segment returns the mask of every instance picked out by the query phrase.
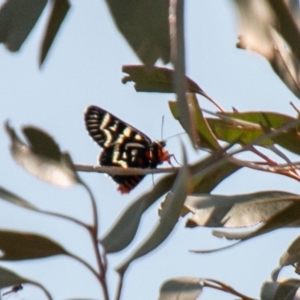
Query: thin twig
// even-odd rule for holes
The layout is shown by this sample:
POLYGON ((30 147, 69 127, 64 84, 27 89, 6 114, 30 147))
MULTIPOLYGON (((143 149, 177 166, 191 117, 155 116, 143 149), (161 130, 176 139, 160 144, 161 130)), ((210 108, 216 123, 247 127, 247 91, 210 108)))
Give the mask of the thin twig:
POLYGON ((249 150, 265 160, 268 164, 272 166, 276 166, 277 164, 276 162, 272 160, 267 156, 258 150, 252 145, 249 149, 249 150))
POLYGON ((92 272, 93 274, 97 279, 102 286, 102 282, 100 277, 97 271, 89 264, 84 260, 78 256, 75 255, 71 253, 67 253, 68 255, 82 264, 92 272))
POLYGON ((123 273, 119 273, 119 278, 117 290, 116 296, 115 300, 120 300, 122 290, 123 284, 124 275, 123 273))
POLYGON ((147 169, 135 168, 111 167, 112 166, 92 166, 88 165, 74 164, 76 171, 84 172, 88 172, 105 173, 111 175, 142 175, 153 174, 168 173, 172 173, 177 172, 181 168, 177 167, 159 168, 155 169, 145 168, 147 169))
POLYGON ((225 113, 225 111, 214 99, 209 96, 202 90, 203 91, 198 91, 198 93, 207 99, 221 111, 219 112, 225 113))
MULTIPOLYGON (((58 213, 42 210, 36 210, 29 208, 28 209, 39 212, 40 213, 45 214, 51 216, 58 217, 72 222, 76 224, 86 228, 87 230, 89 227, 90 226, 72 217, 68 216, 58 213)), ((26 208, 28 207, 23 207, 26 208)))
POLYGON ((28 281, 27 279, 26 284, 31 284, 41 289, 45 294, 48 299, 48 300, 52 300, 53 299, 49 292, 48 291, 44 286, 37 282, 29 280, 28 281))
POLYGON ((93 194, 88 186, 82 181, 80 182, 87 191, 90 197, 92 207, 93 215, 93 226, 90 227, 89 230, 94 249, 98 267, 100 274, 98 274, 98 278, 102 287, 104 295, 104 300, 109 300, 109 296, 107 284, 106 279, 106 267, 104 263, 103 265, 102 257, 98 244, 98 214, 96 202, 94 197, 93 194))
POLYGON ((298 115, 299 117, 300 115, 300 111, 299 110, 293 102, 291 100, 290 104, 294 109, 297 113, 298 115))
POLYGON ((202 284, 204 287, 208 287, 226 292, 242 298, 244 300, 255 300, 257 299, 251 298, 237 291, 231 287, 219 281, 211 279, 204 279, 202 284), (213 284, 209 283, 209 281, 213 283, 215 284, 213 284), (220 286, 217 286, 218 285, 220 286))
POLYGON ((277 155, 287 162, 288 163, 292 163, 290 159, 281 151, 274 145, 269 145, 271 146, 267 146, 268 149, 272 151, 277 155))
POLYGON ((230 156, 229 155, 228 160, 242 167, 246 167, 257 170, 261 171, 283 175, 294 179, 298 181, 300 181, 300 176, 297 174, 295 174, 294 169, 292 170, 285 169, 281 168, 277 168, 273 166, 271 167, 267 166, 263 167, 260 166, 256 163, 240 160, 234 157, 230 156))

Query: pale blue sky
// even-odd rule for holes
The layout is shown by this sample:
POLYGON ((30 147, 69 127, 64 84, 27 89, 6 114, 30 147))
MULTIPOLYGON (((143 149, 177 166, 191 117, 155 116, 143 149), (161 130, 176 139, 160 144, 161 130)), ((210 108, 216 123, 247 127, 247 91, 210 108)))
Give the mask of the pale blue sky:
MULTIPOLYGON (((15 128, 29 124, 38 126, 54 136, 62 149, 69 151, 75 163, 94 165, 100 149, 90 138, 85 130, 82 111, 90 104, 101 106, 144 132, 153 139, 160 139, 161 117, 165 115, 164 138, 183 131, 169 113, 167 101, 175 98, 173 94, 158 94, 136 93, 132 84, 123 85, 121 67, 125 64, 135 64, 139 62, 120 34, 116 30, 104 2, 91 0, 87 1, 75 1, 42 70, 38 68, 38 51, 46 19, 44 15, 19 53, 11 54, 0 46, 0 88, 1 102, 0 119, 1 123, 8 119, 15 128)), ((282 83, 262 57, 235 48, 238 33, 234 10, 231 1, 190 1, 186 2, 186 54, 187 74, 228 111, 234 106, 240 111, 256 110, 275 111, 295 116, 290 101, 298 105, 298 100, 282 83)), ((226 241, 211 237, 211 229, 200 228, 191 230, 184 228, 185 221, 181 219, 170 238, 154 252, 132 264, 125 279, 122 299, 157 299, 160 285, 166 279, 179 276, 208 277, 222 281, 251 296, 258 298, 261 284, 270 277, 272 270, 277 267, 280 256, 297 235, 297 230, 280 230, 219 253, 204 255, 189 254, 188 249, 207 249, 227 245, 226 241)), ((0 129, 1 163, 0 184, 41 208, 62 212, 87 221, 92 216, 86 191, 79 187, 63 189, 42 182, 28 174, 14 163, 8 151, 8 139, 3 129, 0 129)), ((41 282, 52 294, 55 300, 79 297, 102 299, 100 288, 90 272, 65 256, 47 259, 16 263, 12 262, 0 264, 14 270, 24 276, 41 282)), ((74 253, 94 264, 94 258, 88 234, 70 223, 21 210, 0 201, 0 228, 35 232, 49 236, 74 253)), ((117 193, 115 184, 105 176, 97 174, 80 174, 93 191, 99 205, 100 219, 100 232, 104 234, 122 210, 139 194, 152 186, 152 179, 150 175, 128 196, 122 196, 117 193)), ((215 189, 213 193, 234 194, 273 189, 297 193, 300 183, 283 177, 242 169, 215 189)), ((132 246, 120 253, 109 256, 109 286, 112 299, 116 288, 116 276, 113 268, 124 260, 152 229, 157 221, 158 202, 146 215, 132 246)), ((28 286, 18 295, 11 295, 9 299, 42 299, 28 286)), ((168 141, 167 150, 180 158, 179 139, 175 138, 168 141)), ((205 290, 202 299, 234 299, 235 297, 205 290)), ((189 149, 189 161, 205 156, 189 149)), ((199 98, 202 108, 214 109, 205 99, 199 98)), ((293 276, 292 272, 283 271, 286 276, 293 276)))

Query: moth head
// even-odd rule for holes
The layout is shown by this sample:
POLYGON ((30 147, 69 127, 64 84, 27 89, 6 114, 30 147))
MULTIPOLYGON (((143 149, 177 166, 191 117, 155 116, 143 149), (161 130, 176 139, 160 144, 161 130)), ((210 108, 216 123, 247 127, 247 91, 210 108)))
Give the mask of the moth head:
POLYGON ((165 148, 166 144, 167 143, 163 140, 161 141, 153 141, 152 146, 153 144, 153 151, 157 152, 156 153, 156 155, 159 161, 159 163, 166 161, 170 164, 171 164, 170 159, 172 157, 165 148))

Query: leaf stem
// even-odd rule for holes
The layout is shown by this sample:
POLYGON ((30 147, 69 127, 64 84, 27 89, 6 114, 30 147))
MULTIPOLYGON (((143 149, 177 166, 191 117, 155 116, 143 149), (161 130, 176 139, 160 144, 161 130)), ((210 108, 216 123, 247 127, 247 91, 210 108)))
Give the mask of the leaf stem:
POLYGON ((208 287, 226 292, 242 298, 244 300, 257 300, 240 293, 231 287, 219 281, 211 279, 207 279, 203 280, 203 285, 204 287, 208 287))
POLYGON ((124 273, 120 273, 119 271, 119 279, 117 289, 117 291, 116 295, 115 300, 120 300, 122 289, 123 285, 124 273))
MULTIPOLYGON (((100 248, 98 244, 98 229, 99 231, 98 224, 99 224, 98 219, 98 212, 96 202, 92 192, 89 187, 89 186, 85 184, 82 180, 80 180, 82 185, 87 191, 90 197, 92 207, 93 215, 93 225, 89 227, 88 228, 90 234, 94 249, 98 267, 100 274, 96 273, 98 275, 96 275, 102 287, 104 295, 104 300, 109 300, 109 296, 107 284, 106 279, 106 263, 103 263, 102 255, 101 256, 100 248)), ((103 256, 105 256, 104 252, 103 256)))

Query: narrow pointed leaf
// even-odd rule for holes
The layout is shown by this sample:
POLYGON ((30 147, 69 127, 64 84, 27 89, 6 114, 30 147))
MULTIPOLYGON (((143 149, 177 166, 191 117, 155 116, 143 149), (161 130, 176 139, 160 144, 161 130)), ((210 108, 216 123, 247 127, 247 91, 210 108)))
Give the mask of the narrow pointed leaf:
POLYGON ((202 291, 202 287, 200 284, 200 278, 194 278, 185 277, 181 278, 178 278, 170 279, 164 282, 161 287, 160 290, 159 300, 193 300, 198 299, 202 291))
POLYGON ((18 206, 27 208, 29 209, 38 211, 38 208, 33 205, 27 201, 23 199, 15 194, 5 189, 0 186, 0 199, 7 201, 18 206))
POLYGON ((272 34, 274 42, 274 55, 269 61, 272 67, 275 72, 279 77, 294 94, 296 97, 300 98, 300 84, 299 80, 300 66, 299 60, 297 58, 294 53, 290 52, 286 47, 285 41, 277 34, 273 32, 272 34))
POLYGON ((175 179, 177 175, 173 174, 164 177, 159 180, 155 185, 152 190, 146 193, 139 197, 131 204, 125 210, 113 226, 105 236, 100 239, 100 243, 104 248, 107 253, 112 253, 120 251, 129 245, 135 236, 143 213, 163 195, 170 190, 175 179))
POLYGON ((188 174, 188 170, 186 166, 186 160, 185 151, 183 147, 184 162, 184 166, 180 170, 174 183, 173 187, 171 191, 167 196, 166 202, 162 210, 160 220, 152 232, 138 248, 116 269, 120 274, 124 274, 124 273, 132 261, 150 252, 160 245, 168 236, 173 229, 177 222, 181 212, 184 201, 188 191, 188 183, 189 179, 188 174))
POLYGON ((47 238, 40 235, 29 233, 22 233, 10 231, 0 231, 0 249, 2 253, 0 260, 10 261, 13 260, 19 260, 30 259, 43 258, 55 255, 68 254, 60 245, 47 238))
POLYGON ((228 159, 226 156, 226 152, 234 145, 229 143, 229 145, 214 151, 210 155, 194 164, 190 166, 191 181, 192 189, 190 194, 195 193, 206 193, 211 192, 213 188, 217 186, 221 181, 232 174, 241 167, 234 165, 228 161, 228 159))
POLYGON ((245 239, 255 230, 250 231, 236 232, 221 231, 217 230, 213 230, 212 233, 215 237, 221 238, 225 238, 228 240, 240 240, 245 239))
MULTIPOLYGON (((289 45, 293 54, 294 52, 299 61, 300 59, 300 47, 298 42, 300 39, 300 32, 296 22, 295 18, 293 18, 293 11, 291 11, 292 7, 290 9, 288 6, 288 2, 281 0, 275 1, 267 0, 273 12, 276 17, 276 21, 278 25, 278 29, 280 30, 280 33, 289 45)), ((293 1, 289 1, 290 6, 293 1)), ((298 7, 296 6, 294 9, 298 7)))
MULTIPOLYGON (((201 109, 199 106, 196 96, 193 94, 188 94, 187 97, 188 97, 191 111, 191 116, 200 141, 200 144, 202 148, 214 149, 214 150, 219 148, 218 142, 214 134, 206 120, 203 116, 201 109)), ((169 101, 169 106, 171 111, 173 115, 181 124, 183 126, 181 122, 177 104, 173 101, 169 101)))
POLYGON ((42 65, 53 43, 62 24, 65 19, 68 12, 70 8, 70 4, 68 0, 53 0, 52 7, 52 11, 51 11, 45 34, 43 40, 40 52, 39 65, 42 65))
POLYGON ((0 268, 0 289, 9 287, 21 285, 25 283, 30 283, 28 284, 34 285, 39 288, 42 289, 46 296, 48 300, 52 300, 52 298, 49 292, 39 283, 26 278, 20 276, 14 272, 8 269, 1 267, 0 268))
POLYGON ((9 270, 5 268, 1 267, 0 268, 0 289, 15 285, 20 284, 24 284, 22 283, 28 282, 28 280, 9 270))
POLYGON ((0 6, 0 42, 5 44, 5 45, 9 50, 14 52, 19 50, 26 39, 32 30, 38 20, 44 9, 48 1, 46 0, 7 0, 0 6))
POLYGON ((202 171, 198 171, 196 170, 191 173, 192 175, 193 189, 193 193, 209 193, 216 187, 224 180, 236 172, 241 168, 235 164, 228 161, 224 161, 224 162, 220 164, 216 167, 210 169, 206 169, 206 170, 205 174, 201 173, 201 175, 198 174, 202 171))

